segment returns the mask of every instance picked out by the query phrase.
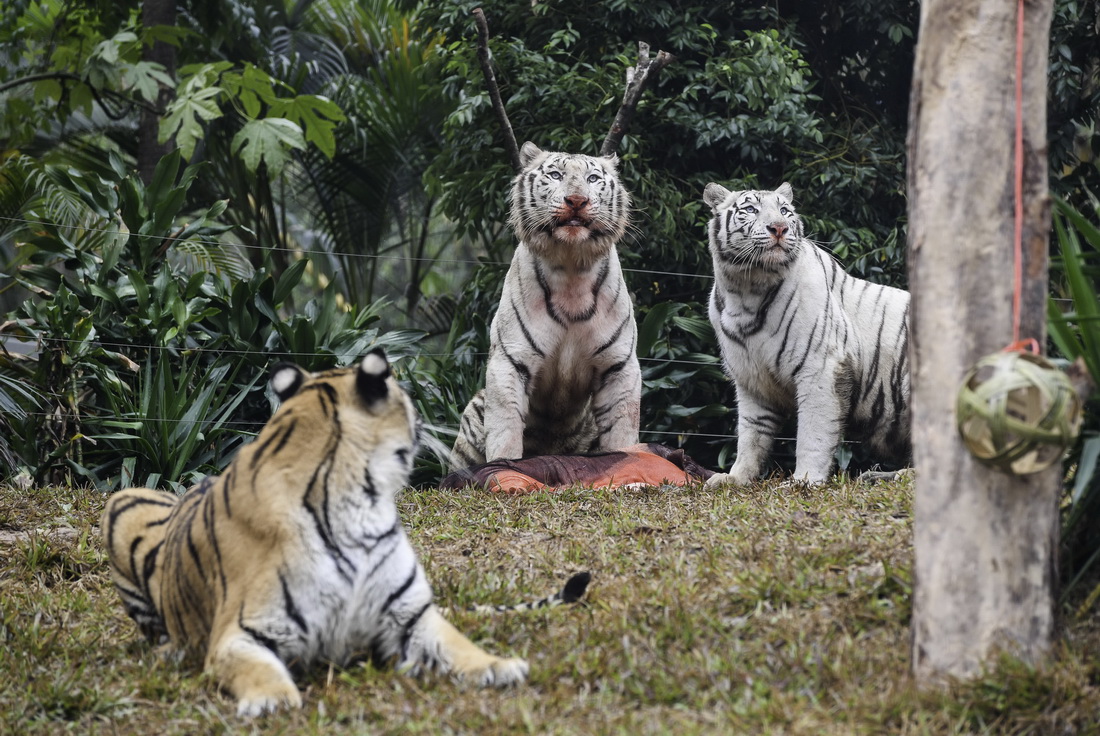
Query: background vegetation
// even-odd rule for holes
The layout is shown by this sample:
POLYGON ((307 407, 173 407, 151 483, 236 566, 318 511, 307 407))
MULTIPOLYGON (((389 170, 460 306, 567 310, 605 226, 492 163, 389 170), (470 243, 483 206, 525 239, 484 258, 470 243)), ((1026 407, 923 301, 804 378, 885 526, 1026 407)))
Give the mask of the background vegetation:
MULTIPOLYGON (((471 9, 481 5, 489 18, 495 63, 516 135, 545 147, 594 153, 612 121, 639 40, 676 56, 647 92, 619 152, 623 179, 636 198, 635 228, 620 250, 637 306, 645 386, 643 438, 683 447, 705 465, 728 465, 732 448, 732 395, 721 373, 703 304, 710 287, 700 194, 709 180, 733 187, 792 184, 809 231, 858 276, 905 286, 904 139, 918 8, 917 0, 792 0, 753 6, 673 0, 418 3, 406 0, 17 0, 0 8, 0 309, 0 473, 22 484, 89 482, 106 489, 133 482, 182 487, 219 467, 270 412, 264 390, 266 366, 285 357, 314 368, 350 361, 374 343, 388 346, 443 448, 463 406, 482 381, 487 331, 513 244, 505 219, 510 173, 477 65, 471 9)), ((1094 192, 1100 191, 1100 60, 1095 44, 1100 11, 1095 3, 1056 0, 1048 99, 1052 188, 1079 217, 1059 232, 1065 237, 1097 219, 1094 192)), ((1055 277, 1057 348, 1067 357, 1097 349, 1087 293, 1096 291, 1096 241, 1085 235, 1073 257, 1087 278, 1055 277)), ((1074 529, 1097 529, 1096 412, 1093 403, 1066 507, 1074 529)), ((1100 539, 1072 533, 1083 546, 1066 556, 1072 578, 1094 558, 1100 539)), ((441 475, 437 452, 422 457, 415 480, 429 485, 441 475)), ((846 445, 841 464, 863 462, 858 445, 846 445)))

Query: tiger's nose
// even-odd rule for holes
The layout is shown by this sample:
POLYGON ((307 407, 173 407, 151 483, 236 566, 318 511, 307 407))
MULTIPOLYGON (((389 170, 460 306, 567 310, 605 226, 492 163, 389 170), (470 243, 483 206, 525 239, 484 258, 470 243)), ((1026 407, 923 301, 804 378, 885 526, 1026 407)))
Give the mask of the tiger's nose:
POLYGON ((569 195, 564 197, 564 201, 574 210, 579 210, 589 203, 589 199, 581 195, 569 195))
POLYGON ((782 237, 788 229, 788 225, 781 223, 774 223, 766 226, 768 231, 776 238, 778 239, 782 237))

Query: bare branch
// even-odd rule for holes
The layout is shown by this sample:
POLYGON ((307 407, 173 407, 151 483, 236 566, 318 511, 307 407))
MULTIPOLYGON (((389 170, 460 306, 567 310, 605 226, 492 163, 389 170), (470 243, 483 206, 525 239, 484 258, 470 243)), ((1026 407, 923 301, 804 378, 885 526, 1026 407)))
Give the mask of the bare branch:
POLYGON ((621 106, 601 147, 600 156, 609 156, 616 151, 634 116, 638 102, 651 76, 655 76, 664 67, 674 60, 673 56, 664 51, 658 51, 656 57, 651 59, 649 55, 649 45, 644 42, 639 42, 638 61, 637 65, 626 69, 626 87, 621 106))
POLYGON ((490 95, 494 110, 500 123, 505 142, 514 169, 517 173, 522 170, 519 148, 503 103, 492 66, 491 55, 488 44, 489 38, 489 31, 487 22, 482 8, 474 8, 473 13, 478 30, 478 56, 490 95))
POLYGON ((16 78, 0 84, 0 94, 20 86, 46 80, 56 80, 63 83, 71 82, 84 83, 88 88, 105 113, 113 120, 121 120, 127 113, 115 113, 105 103, 105 98, 110 98, 130 107, 138 107, 147 110, 156 115, 165 115, 164 111, 138 98, 133 98, 123 93, 108 89, 98 89, 83 78, 75 74, 64 72, 45 72, 16 78))

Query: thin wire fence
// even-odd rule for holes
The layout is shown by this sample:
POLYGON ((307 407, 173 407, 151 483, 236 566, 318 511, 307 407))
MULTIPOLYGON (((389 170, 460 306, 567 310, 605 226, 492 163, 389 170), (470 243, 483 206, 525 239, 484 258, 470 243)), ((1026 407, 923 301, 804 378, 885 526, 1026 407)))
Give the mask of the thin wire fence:
MULTIPOLYGON (((181 352, 189 354, 203 354, 255 356, 262 356, 266 358, 288 358, 329 357, 333 352, 273 351, 251 350, 224 348, 144 345, 138 346, 128 343, 95 340, 96 346, 120 351, 137 347, 143 350, 181 352)), ((659 358, 643 357, 638 361, 661 364, 676 364, 717 367, 721 365, 716 357, 713 361, 690 360, 677 358, 659 358)), ((37 337, 32 340, 18 340, 22 342, 65 344, 82 344, 86 341, 70 338, 46 337, 37 337)), ((414 356, 419 358, 450 357, 455 353, 417 351, 414 356)), ((463 356, 482 358, 488 357, 488 352, 482 351, 462 352, 463 356)))
MULTIPOLYGON (((185 423, 194 424, 196 420, 154 417, 116 416, 110 419, 113 431, 119 429, 118 423, 136 425, 147 424, 176 425, 185 423)), ((640 433, 645 435, 700 438, 715 440, 736 440, 737 434, 707 433, 703 432, 641 429, 640 433)), ((221 427, 251 429, 263 423, 227 420, 216 423, 221 427)), ((430 429, 440 431, 449 436, 456 436, 458 427, 455 425, 432 425, 430 429)), ((24 416, 48 419, 60 417, 53 413, 27 411, 24 416)), ((776 441, 796 442, 796 437, 775 437, 776 441)), ((861 441, 851 440, 842 440, 842 444, 859 445, 861 441)))
MULTIPOLYGON (((484 259, 471 259, 404 256, 385 254, 370 254, 324 249, 274 247, 243 243, 227 243, 220 240, 195 237, 188 237, 187 242, 243 249, 285 253, 293 255, 335 257, 354 259, 358 258, 439 264, 455 264, 476 266, 483 265, 508 266, 509 262, 484 259)), ((52 226, 67 229, 103 233, 118 233, 118 228, 99 228, 4 216, 0 216, 0 221, 39 226, 52 226)), ((713 274, 704 274, 631 268, 624 268, 623 271, 632 273, 713 280, 713 274)), ((172 236, 150 235, 139 236, 164 241, 176 240, 172 236)))
MULTIPOLYGON (((188 241, 208 245, 279 252, 300 256, 315 256, 403 261, 416 261, 436 264, 487 265, 507 266, 508 262, 477 259, 417 257, 386 254, 366 254, 322 249, 270 247, 243 243, 227 243, 220 240, 189 237, 188 241)), ((261 355, 268 358, 305 357, 319 357, 330 356, 332 352, 318 353, 248 350, 221 348, 141 345, 141 349, 196 353, 213 353, 229 355, 261 355)), ((118 228, 99 228, 6 216, 0 216, 0 221, 41 227, 50 226, 67 229, 111 234, 119 232, 118 228)), ((656 436, 691 437, 715 440, 735 440, 737 435, 685 431, 651 430, 642 429, 640 434, 656 436)), ((649 269, 623 268, 625 272, 647 275, 694 278, 712 281, 714 275, 649 269)), ((711 361, 690 360, 678 358, 646 358, 639 359, 642 363, 711 367, 720 366, 718 359, 711 361)), ((117 420, 134 423, 179 423, 189 420, 148 417, 119 417, 117 420)), ((96 345, 104 348, 122 350, 134 347, 132 344, 97 340, 96 345)), ((37 342, 80 344, 81 340, 61 338, 36 338, 37 342)), ((219 423, 224 427, 255 427, 257 423, 226 421, 219 423)), ((416 357, 448 357, 452 353, 418 352, 416 357)), ((52 413, 25 412, 28 417, 54 418, 52 413)), ((141 235, 145 237, 166 241, 174 240, 171 236, 141 235)), ((485 352, 463 353, 469 357, 484 358, 489 354, 485 352)), ((449 433, 457 432, 457 426, 436 427, 449 433)), ((776 437, 777 441, 794 441, 794 438, 776 437)))

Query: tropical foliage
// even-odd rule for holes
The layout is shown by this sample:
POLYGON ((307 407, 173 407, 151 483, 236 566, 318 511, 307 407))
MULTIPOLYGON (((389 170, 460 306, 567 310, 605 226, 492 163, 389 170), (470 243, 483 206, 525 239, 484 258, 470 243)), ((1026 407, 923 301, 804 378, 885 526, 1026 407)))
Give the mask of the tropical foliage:
MULTIPOLYGON (((1058 277, 1049 306, 1050 335, 1059 352, 1068 360, 1080 360, 1092 383, 1092 396, 1086 396, 1085 420, 1080 441, 1070 456, 1068 464, 1072 471, 1064 506, 1064 566, 1067 579, 1066 591, 1074 591, 1079 581, 1095 577, 1095 565, 1100 559, 1100 292, 1097 288, 1100 278, 1100 205, 1093 199, 1092 217, 1088 218, 1064 201, 1056 200, 1055 232, 1060 254, 1054 264, 1058 277)), ((1100 586, 1097 586, 1083 610, 1088 611, 1100 598, 1100 586)), ((1087 383, 1083 375, 1079 383, 1087 383)))
POLYGON ((284 316, 279 316, 309 264, 300 259, 276 276, 261 268, 246 275, 236 271, 231 247, 217 240, 230 228, 219 221, 227 203, 219 201, 180 224, 182 206, 201 168, 193 165, 181 171, 179 152, 163 158, 148 188, 112 153, 109 169, 70 177, 55 171, 56 183, 84 205, 84 218, 77 226, 43 221, 22 243, 13 278, 38 297, 26 300, 3 327, 8 341, 34 345, 31 357, 3 354, 0 363, 9 379, 0 386, 0 401, 16 409, 2 414, 4 453, 20 459, 17 468, 37 482, 78 479, 106 485, 134 482, 179 486, 220 468, 240 441, 264 423, 271 410, 262 390, 267 365, 274 359, 293 360, 310 369, 352 361, 376 344, 387 345, 397 356, 419 333, 377 332, 381 303, 357 311, 338 307, 332 285, 284 316), (17 387, 34 386, 33 394, 17 387))
MULTIPOLYGON (((489 20, 494 61, 516 135, 548 147, 595 153, 620 103, 624 76, 641 40, 676 56, 645 93, 618 154, 636 205, 634 229, 620 250, 637 304, 645 386, 645 438, 683 446, 705 464, 724 465, 732 449, 732 397, 715 359, 714 341, 702 305, 710 288, 700 193, 709 180, 735 187, 792 184, 811 233, 858 276, 904 285, 904 140, 918 8, 917 0, 805 0, 755 7, 677 0, 418 3, 407 0, 125 0, 18 0, 0 9, 0 247, 7 279, 0 283, 0 306, 12 312, 5 331, 44 339, 36 361, 6 355, 0 374, 0 420, 11 424, 39 414, 65 418, 53 432, 5 433, 0 462, 46 477, 65 471, 114 483, 123 471, 104 460, 126 441, 134 475, 178 480, 219 459, 262 412, 262 368, 279 351, 318 363, 345 359, 363 325, 428 332, 406 370, 421 409, 443 444, 480 381, 489 325, 513 242, 506 226, 508 167, 477 62, 472 8, 481 6, 489 20), (208 427, 193 435, 137 437, 136 418, 144 409, 182 417, 187 409, 163 398, 209 385, 211 374, 227 387, 225 395, 195 394, 208 427), (143 183, 132 176, 140 111, 153 114, 162 137, 180 152, 173 180, 143 183), (191 443, 195 460, 179 469, 136 459, 167 441, 191 443), (119 411, 125 426, 93 430, 95 444, 68 431, 72 417, 119 411), (225 371, 194 348, 209 344, 248 354, 225 371), (143 26, 143 10, 168 3, 175 9, 175 25, 143 26), (177 64, 167 67, 145 53, 154 41, 171 45, 177 64), (51 338, 78 340, 59 355, 51 338), (151 394, 127 413, 124 397, 151 394), (209 436, 225 437, 222 449, 211 451, 209 436)), ((1056 0, 1051 52, 1050 124, 1053 187, 1080 210, 1097 182, 1098 67, 1092 47, 1097 8, 1070 0, 1056 0)), ((428 456, 417 478, 428 483, 441 468, 428 456)))

